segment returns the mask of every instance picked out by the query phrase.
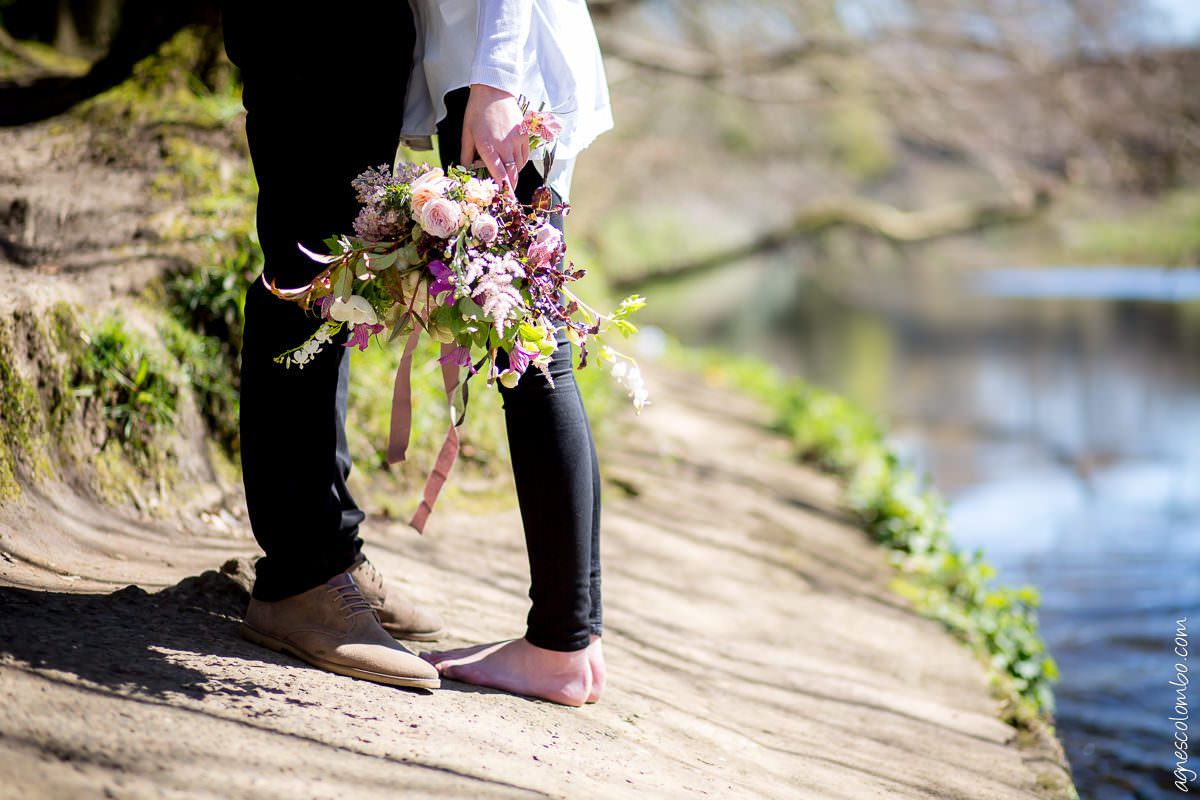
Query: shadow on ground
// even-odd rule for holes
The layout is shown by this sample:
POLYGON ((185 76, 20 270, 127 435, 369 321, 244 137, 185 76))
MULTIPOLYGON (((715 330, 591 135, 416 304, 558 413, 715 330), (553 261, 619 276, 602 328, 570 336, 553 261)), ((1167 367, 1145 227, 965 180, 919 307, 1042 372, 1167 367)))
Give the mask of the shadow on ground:
POLYGON ((200 653, 285 664, 284 658, 244 642, 236 630, 248 601, 253 570, 245 560, 230 560, 218 570, 208 571, 152 595, 133 585, 106 595, 64 593, 0 587, 0 659, 20 661, 34 669, 66 672, 95 685, 158 697, 176 693, 195 698, 215 693, 230 695, 259 695, 262 687, 241 681, 212 683, 212 675, 197 671, 169 657, 174 652, 200 653))

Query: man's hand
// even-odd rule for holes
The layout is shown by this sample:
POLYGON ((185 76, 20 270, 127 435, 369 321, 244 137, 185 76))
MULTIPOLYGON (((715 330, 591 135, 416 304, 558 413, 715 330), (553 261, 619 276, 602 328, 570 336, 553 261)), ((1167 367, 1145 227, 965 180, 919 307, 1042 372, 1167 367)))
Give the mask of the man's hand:
POLYGON ((472 84, 464 116, 460 161, 464 165, 470 165, 478 155, 495 181, 502 186, 506 184, 515 191, 517 176, 529 158, 529 136, 521 131, 523 116, 515 98, 503 90, 484 84, 472 84))

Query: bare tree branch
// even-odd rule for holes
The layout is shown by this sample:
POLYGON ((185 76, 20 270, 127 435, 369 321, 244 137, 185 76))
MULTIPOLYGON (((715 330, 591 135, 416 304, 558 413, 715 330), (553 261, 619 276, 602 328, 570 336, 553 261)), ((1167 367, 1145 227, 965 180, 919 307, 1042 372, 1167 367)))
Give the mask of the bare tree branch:
POLYGON ((650 268, 636 276, 614 276, 609 280, 615 290, 622 292, 693 277, 757 256, 774 252, 800 239, 809 238, 836 227, 850 227, 897 244, 911 244, 1028 220, 1047 206, 1050 198, 1043 193, 1028 197, 1016 197, 1001 201, 977 203, 957 203, 915 211, 905 211, 864 198, 835 198, 819 202, 799 211, 789 224, 766 232, 743 244, 675 264, 650 268))

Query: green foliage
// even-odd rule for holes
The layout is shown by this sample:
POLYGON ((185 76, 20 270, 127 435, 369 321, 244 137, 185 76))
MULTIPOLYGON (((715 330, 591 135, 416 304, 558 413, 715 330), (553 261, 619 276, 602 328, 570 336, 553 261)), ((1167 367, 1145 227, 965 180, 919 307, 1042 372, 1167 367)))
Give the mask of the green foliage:
POLYGON ((624 203, 603 219, 597 220, 589 231, 587 242, 595 251, 587 254, 568 239, 569 258, 577 262, 587 262, 590 274, 599 263, 613 275, 640 274, 648 266, 674 263, 707 254, 734 241, 724 228, 689 218, 684 210, 656 202, 651 204, 624 203))
POLYGON ((168 350, 178 362, 183 379, 195 394, 200 413, 211 433, 226 455, 236 458, 240 448, 238 373, 227 352, 228 342, 217 337, 201 335, 189 329, 176 317, 165 317, 160 324, 159 331, 168 350))
POLYGON ((993 683, 1008 703, 1006 717, 1014 724, 1054 712, 1051 683, 1058 679, 1058 669, 1037 632, 1038 593, 1032 585, 1018 588, 994 585, 995 572, 978 549, 969 555, 953 547, 942 498, 902 465, 885 441, 882 428, 875 419, 840 396, 783 375, 766 361, 712 349, 686 348, 669 337, 668 358, 682 366, 701 372, 709 380, 748 392, 769 404, 775 412, 774 428, 791 438, 797 457, 846 478, 844 503, 887 550, 899 573, 892 587, 910 600, 921 613, 937 620, 981 655, 991 667, 993 683))
POLYGON ((203 26, 190 26, 183 29, 160 47, 157 53, 142 60, 136 65, 130 78, 117 86, 76 106, 70 113, 95 123, 144 124, 148 122, 186 125, 199 128, 219 128, 242 111, 239 85, 232 71, 227 72, 215 87, 210 89, 193 70, 206 61, 205 48, 209 46, 203 26))
POLYGON ((798 379, 786 380, 780 393, 775 396, 778 409, 774 429, 789 436, 800 458, 817 464, 826 470, 840 474, 849 474, 859 462, 865 450, 881 439, 882 433, 873 420, 860 412, 844 397, 808 384, 798 379))
POLYGON ((179 389, 169 378, 167 369, 136 336, 127 331, 119 316, 111 315, 84 334, 86 345, 75 382, 74 394, 84 400, 85 408, 95 403, 104 419, 107 431, 101 450, 115 437, 125 451, 143 463, 155 461, 158 456, 153 445, 158 435, 173 426, 179 389))
POLYGON ((1078 227, 1076 248, 1080 256, 1110 262, 1133 262, 1170 266, 1200 265, 1200 190, 1179 190, 1161 198, 1149 209, 1119 218, 1088 221, 1078 227))
POLYGON ((841 97, 833 105, 824 121, 825 133, 834 160, 858 180, 867 180, 880 176, 895 166, 896 158, 886 118, 863 97, 841 97))
POLYGON ((163 300, 172 317, 161 324, 160 332, 169 351, 178 360, 193 391, 206 424, 226 454, 236 460, 240 448, 239 425, 240 359, 246 289, 262 265, 262 253, 254 235, 243 234, 238 236, 215 237, 209 250, 210 264, 175 274, 163 283, 163 300))

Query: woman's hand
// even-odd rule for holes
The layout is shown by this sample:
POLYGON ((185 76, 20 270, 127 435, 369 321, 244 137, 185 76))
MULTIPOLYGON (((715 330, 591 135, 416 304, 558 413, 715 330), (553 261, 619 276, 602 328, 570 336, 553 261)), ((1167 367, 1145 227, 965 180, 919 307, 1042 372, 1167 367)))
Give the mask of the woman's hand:
POLYGON ((475 161, 476 152, 496 183, 516 191, 517 176, 529 159, 529 138, 521 129, 523 116, 515 98, 506 91, 484 84, 472 84, 464 116, 460 162, 467 166, 475 161))

